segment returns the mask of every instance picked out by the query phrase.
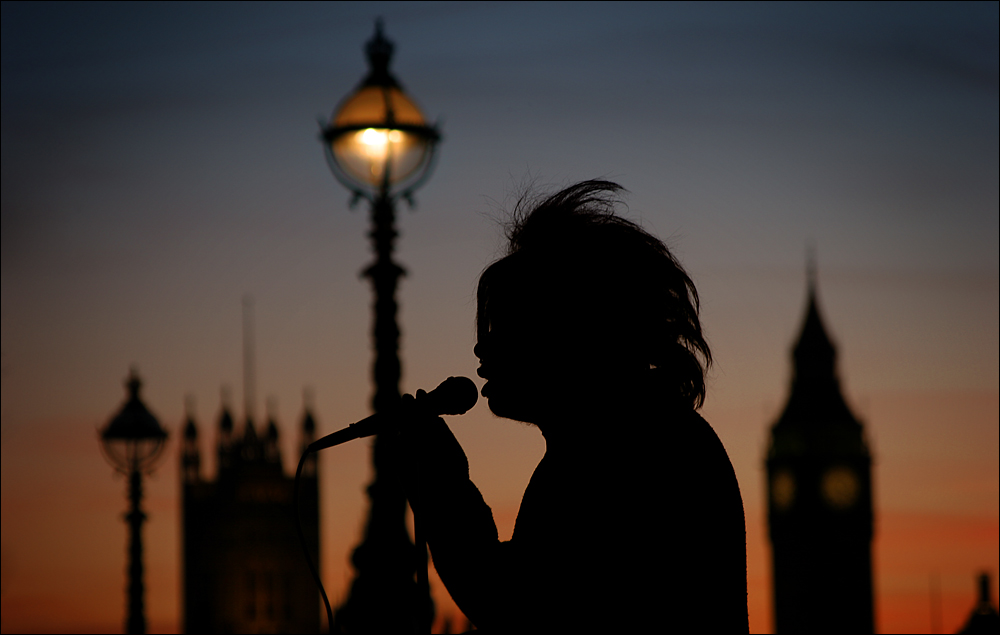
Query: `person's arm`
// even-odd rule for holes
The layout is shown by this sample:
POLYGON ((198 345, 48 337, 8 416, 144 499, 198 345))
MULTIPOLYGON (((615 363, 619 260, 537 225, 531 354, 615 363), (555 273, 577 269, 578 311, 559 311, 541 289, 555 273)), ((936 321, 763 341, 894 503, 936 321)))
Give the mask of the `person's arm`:
POLYGON ((458 441, 441 418, 415 420, 400 433, 403 442, 404 486, 414 514, 414 522, 426 538, 438 573, 457 605, 477 627, 502 626, 517 612, 512 600, 513 576, 518 567, 511 544, 500 542, 491 510, 469 477, 468 461, 458 441))

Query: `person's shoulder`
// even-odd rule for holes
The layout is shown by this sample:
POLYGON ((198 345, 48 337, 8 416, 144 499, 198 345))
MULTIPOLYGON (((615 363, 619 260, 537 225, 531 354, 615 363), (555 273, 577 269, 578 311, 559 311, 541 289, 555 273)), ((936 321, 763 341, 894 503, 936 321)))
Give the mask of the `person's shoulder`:
POLYGON ((735 480, 735 473, 730 459, 723 443, 715 430, 703 416, 696 411, 692 410, 687 414, 686 421, 690 442, 694 451, 699 453, 702 458, 708 460, 711 467, 716 470, 725 465, 725 471, 732 474, 735 480))
POLYGON ((703 444, 714 452, 721 452, 728 457, 724 445, 715 430, 707 420, 698 412, 692 409, 686 413, 685 420, 696 443, 703 444))
POLYGON ((651 414, 647 421, 650 431, 636 444, 639 453, 646 456, 648 464, 657 463, 665 478, 675 478, 712 489, 719 487, 729 488, 736 484, 735 472, 727 452, 720 438, 708 421, 692 408, 665 408, 651 414))
POLYGON ((705 451, 716 452, 720 450, 725 451, 721 441, 712 426, 695 410, 689 407, 673 407, 667 405, 648 407, 644 413, 642 425, 645 429, 642 434, 650 443, 663 447, 684 448, 688 451, 705 451))

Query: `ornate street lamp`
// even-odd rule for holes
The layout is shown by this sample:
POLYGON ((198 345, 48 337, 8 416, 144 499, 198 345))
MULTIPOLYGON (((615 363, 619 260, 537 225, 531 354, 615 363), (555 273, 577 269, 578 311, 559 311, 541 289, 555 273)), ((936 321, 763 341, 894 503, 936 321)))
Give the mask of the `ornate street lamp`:
POLYGON ((127 633, 146 633, 141 532, 142 524, 146 518, 140 507, 142 495, 142 474, 151 472, 165 445, 167 433, 138 397, 142 383, 133 368, 126 383, 129 399, 100 433, 101 447, 106 458, 113 467, 128 478, 130 509, 125 518, 130 528, 128 575, 129 579, 126 629, 127 633))
POLYGON ((322 138, 328 162, 336 178, 354 194, 352 205, 362 197, 375 204, 380 200, 392 202, 401 196, 413 205, 412 194, 429 177, 440 133, 435 126, 428 125, 420 110, 388 69, 395 46, 383 36, 382 21, 377 20, 375 36, 365 45, 370 68, 369 73, 354 92, 343 99, 328 123, 322 126, 322 138))
MULTIPOLYGON (((323 143, 332 174, 353 193, 351 207, 363 198, 370 202, 372 223, 370 236, 377 259, 362 274, 371 280, 375 297, 373 330, 375 354, 373 367, 374 391, 372 406, 376 412, 386 410, 400 399, 396 287, 405 270, 392 260, 395 238, 395 202, 401 198, 413 206, 412 193, 429 178, 440 134, 436 126, 428 125, 420 110, 388 70, 394 45, 383 36, 381 19, 366 47, 370 71, 360 85, 342 101, 327 124, 321 123, 323 143)), ((414 549, 405 527, 406 501, 401 486, 391 470, 393 448, 390 439, 377 436, 373 449, 374 480, 368 487, 370 505, 365 537, 351 557, 357 574, 347 601, 337 611, 335 629, 347 632, 408 632, 429 630, 433 610, 426 582, 426 549, 418 538, 421 566, 417 566, 419 581, 414 585, 414 549)))

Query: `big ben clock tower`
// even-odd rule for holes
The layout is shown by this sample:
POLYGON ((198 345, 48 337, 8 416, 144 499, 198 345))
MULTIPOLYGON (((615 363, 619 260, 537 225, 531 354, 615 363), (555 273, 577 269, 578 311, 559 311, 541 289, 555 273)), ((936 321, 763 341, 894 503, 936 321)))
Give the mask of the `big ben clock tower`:
POLYGON ((843 397, 835 369, 836 351, 824 328, 817 305, 815 275, 810 266, 807 314, 793 351, 793 375, 788 403, 771 430, 767 461, 769 525, 772 548, 775 629, 779 633, 810 632, 873 633, 873 602, 871 560, 873 517, 871 486, 871 458, 862 426, 849 409, 843 397))

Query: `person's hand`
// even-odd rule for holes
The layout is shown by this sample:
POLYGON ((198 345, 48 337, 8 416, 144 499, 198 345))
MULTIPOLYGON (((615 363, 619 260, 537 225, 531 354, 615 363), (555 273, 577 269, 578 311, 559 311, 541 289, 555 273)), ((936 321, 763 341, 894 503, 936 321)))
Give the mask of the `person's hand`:
MULTIPOLYGON (((437 489, 446 488, 469 478, 468 462, 463 449, 443 419, 421 413, 414 396, 407 394, 402 397, 404 415, 397 432, 405 476, 405 486, 411 501, 427 488, 437 489)), ((423 390, 417 392, 418 397, 422 396, 423 390)))

